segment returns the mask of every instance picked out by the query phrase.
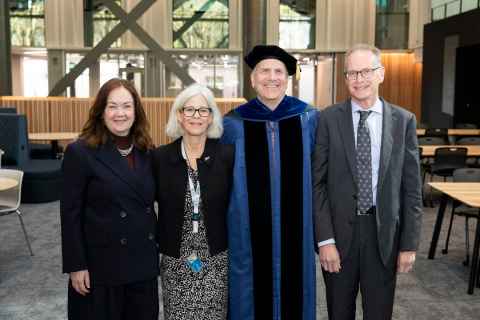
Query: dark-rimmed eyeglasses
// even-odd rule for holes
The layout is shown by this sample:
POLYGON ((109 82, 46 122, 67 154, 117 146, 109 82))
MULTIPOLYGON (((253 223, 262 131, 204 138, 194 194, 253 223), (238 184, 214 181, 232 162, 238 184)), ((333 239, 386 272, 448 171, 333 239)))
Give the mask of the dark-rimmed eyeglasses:
POLYGON ((373 72, 383 67, 381 66, 374 68, 368 68, 357 71, 353 70, 344 72, 344 75, 347 80, 357 80, 359 75, 360 75, 365 79, 371 79, 373 75, 373 72))
POLYGON ((199 112, 198 113, 200 117, 208 117, 210 114, 212 110, 211 108, 207 107, 201 107, 197 108, 193 107, 183 107, 182 109, 182 113, 183 113, 185 117, 194 117, 195 113, 199 112))

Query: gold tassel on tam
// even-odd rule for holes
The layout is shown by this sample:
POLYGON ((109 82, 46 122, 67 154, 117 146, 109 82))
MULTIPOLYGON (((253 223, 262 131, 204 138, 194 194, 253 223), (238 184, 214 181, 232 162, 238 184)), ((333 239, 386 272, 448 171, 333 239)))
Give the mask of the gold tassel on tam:
POLYGON ((301 70, 299 64, 296 65, 296 70, 295 77, 297 81, 299 81, 301 77, 301 70))

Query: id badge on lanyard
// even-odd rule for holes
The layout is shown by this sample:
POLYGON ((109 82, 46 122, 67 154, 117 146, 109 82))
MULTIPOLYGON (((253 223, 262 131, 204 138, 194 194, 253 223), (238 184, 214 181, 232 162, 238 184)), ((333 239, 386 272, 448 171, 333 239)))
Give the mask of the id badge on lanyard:
POLYGON ((200 199, 200 186, 198 182, 196 189, 190 176, 188 177, 189 183, 190 192, 191 196, 193 205, 192 222, 192 232, 194 233, 198 233, 199 229, 200 211, 199 213, 200 199))
MULTIPOLYGON (((197 183, 196 189, 190 175, 188 176, 189 182, 189 187, 193 205, 192 222, 192 233, 198 233, 199 229, 200 211, 199 212, 200 200, 200 185, 201 184, 197 183)), ((195 273, 197 273, 201 271, 203 267, 203 264, 200 258, 194 250, 187 258, 187 264, 191 270, 195 273)))
POLYGON ((197 273, 201 271, 203 267, 203 264, 201 260, 197 255, 196 252, 192 252, 192 253, 186 260, 187 264, 191 270, 195 273, 197 273))

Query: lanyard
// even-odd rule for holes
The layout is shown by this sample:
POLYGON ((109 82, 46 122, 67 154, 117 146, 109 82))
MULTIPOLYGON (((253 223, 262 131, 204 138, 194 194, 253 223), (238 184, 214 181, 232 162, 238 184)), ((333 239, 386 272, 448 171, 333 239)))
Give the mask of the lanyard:
MULTIPOLYGON (((192 233, 198 233, 199 224, 200 216, 199 212, 200 200, 201 193, 200 192, 200 184, 198 181, 194 185, 192 176, 191 176, 189 168, 187 168, 187 172, 189 185, 189 189, 192 200, 193 207, 192 220, 192 233)), ((182 140, 182 153, 187 163, 188 167, 191 167, 186 152, 185 147, 182 140)))
POLYGON ((198 216, 197 218, 194 217, 199 215, 200 194, 200 185, 197 181, 196 186, 196 188, 195 188, 192 177, 188 174, 189 187, 193 205, 193 212, 192 219, 197 220, 198 220, 198 216))

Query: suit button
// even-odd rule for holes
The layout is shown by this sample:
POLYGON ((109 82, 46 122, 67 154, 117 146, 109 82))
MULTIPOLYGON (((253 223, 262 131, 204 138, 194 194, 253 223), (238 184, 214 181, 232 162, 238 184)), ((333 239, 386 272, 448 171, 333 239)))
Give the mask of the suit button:
POLYGON ((358 198, 356 194, 355 194, 351 196, 354 198, 352 199, 357 200, 358 198))
POLYGON ((155 236, 154 238, 154 235, 151 233, 148 234, 148 239, 150 240, 154 240, 155 236))
POLYGON ((149 207, 146 208, 146 213, 149 214, 151 213, 151 208, 149 207))
POLYGON ((352 219, 351 218, 348 222, 348 224, 353 225, 354 224, 354 220, 352 219))
POLYGON ((121 211, 120 213, 120 217, 123 218, 127 217, 127 213, 125 211, 121 211))
POLYGON ((126 245, 127 243, 127 239, 126 238, 122 238, 121 240, 120 238, 120 244, 122 245, 126 245))

